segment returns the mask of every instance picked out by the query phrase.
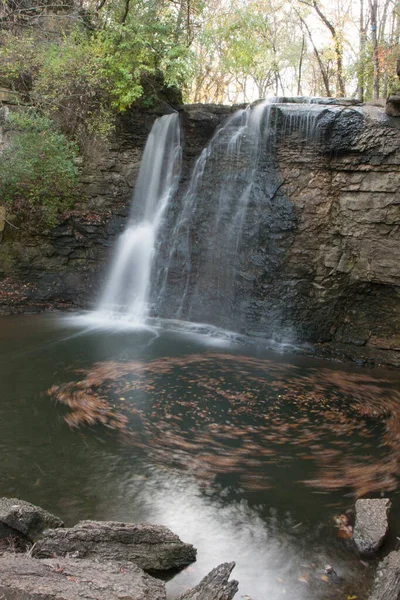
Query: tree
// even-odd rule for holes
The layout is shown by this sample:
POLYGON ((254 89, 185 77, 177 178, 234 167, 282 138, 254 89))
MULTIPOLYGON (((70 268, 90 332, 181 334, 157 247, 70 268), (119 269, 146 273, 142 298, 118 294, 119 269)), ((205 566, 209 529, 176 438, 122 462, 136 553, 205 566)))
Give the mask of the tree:
POLYGON ((0 45, 0 78, 8 86, 23 93, 31 104, 56 120, 64 132, 74 137, 84 146, 86 139, 93 135, 106 136, 112 128, 116 114, 125 110, 143 94, 143 78, 161 74, 167 84, 184 87, 189 76, 190 61, 186 26, 180 23, 180 7, 168 0, 133 0, 124 2, 103 3, 94 7, 89 4, 68 29, 60 31, 56 39, 45 34, 40 30, 8 30, 4 32, 0 45))
POLYGON ((48 226, 53 226, 56 222, 58 215, 70 208, 76 198, 77 166, 76 168, 77 147, 58 131, 51 120, 43 117, 34 110, 25 111, 10 114, 5 124, 5 128, 13 133, 2 155, 0 165, 0 194, 3 200, 13 212, 25 215, 48 226))

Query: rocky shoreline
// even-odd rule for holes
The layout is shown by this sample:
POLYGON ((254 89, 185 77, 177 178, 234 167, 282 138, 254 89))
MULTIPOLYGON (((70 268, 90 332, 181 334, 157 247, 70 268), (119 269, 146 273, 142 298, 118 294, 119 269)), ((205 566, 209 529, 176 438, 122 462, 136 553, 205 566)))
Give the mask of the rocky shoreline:
MULTIPOLYGON (((197 550, 190 544, 184 543, 166 527, 160 525, 91 521, 83 521, 68 529, 58 517, 41 508, 15 498, 0 498, 0 540, 3 550, 0 556, 0 597, 6 600, 78 600, 166 600, 165 583, 158 576, 171 571, 175 572, 195 561, 197 550)), ((237 592, 238 584, 235 580, 228 581, 234 566, 233 562, 220 565, 214 569, 194 588, 183 593, 178 600, 231 600, 237 592)))
MULTIPOLYGON (((197 552, 193 546, 182 541, 165 526, 142 523, 129 523, 102 521, 82 521, 68 529, 58 517, 39 507, 15 498, 0 498, 0 597, 6 600, 113 600, 166 600, 165 574, 177 572, 195 561, 197 552)), ((356 502, 354 535, 350 525, 341 523, 340 527, 346 529, 347 536, 353 538, 355 548, 361 557, 374 557, 383 547, 389 531, 388 518, 391 502, 384 499, 361 499, 356 502)), ((195 587, 184 592, 176 600, 232 600, 238 591, 238 582, 229 578, 236 563, 231 562, 218 565, 195 587)), ((390 551, 378 565, 369 600, 400 600, 400 551, 390 551)), ((326 565, 326 578, 334 583, 339 578, 332 566, 326 565)))

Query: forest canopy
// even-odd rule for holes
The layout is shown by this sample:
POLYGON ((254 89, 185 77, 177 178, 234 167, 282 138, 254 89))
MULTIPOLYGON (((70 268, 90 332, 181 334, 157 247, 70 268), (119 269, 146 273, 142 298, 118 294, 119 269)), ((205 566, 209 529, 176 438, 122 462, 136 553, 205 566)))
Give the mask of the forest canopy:
POLYGON ((1 29, 0 70, 1 81, 31 93, 35 100, 48 108, 75 100, 72 108, 76 119, 92 117, 95 111, 123 110, 142 93, 142 77, 157 71, 162 73, 166 83, 180 87, 186 101, 217 102, 244 102, 268 95, 316 95, 349 96, 370 99, 386 95, 395 81, 395 65, 399 50, 400 22, 400 0, 394 0, 189 0, 0 0, 0 25, 1 29))
POLYGON ((26 101, 58 124, 63 132, 81 142, 93 135, 106 136, 113 126, 115 115, 129 107, 137 98, 149 103, 158 92, 157 82, 179 89, 185 102, 207 102, 228 103, 249 102, 266 96, 299 95, 351 97, 366 101, 386 96, 396 85, 396 63, 399 52, 400 20, 400 0, 205 0, 0 0, 0 85, 19 92, 26 101))
POLYGON ((157 74, 162 76, 166 85, 179 87, 187 102, 247 102, 269 95, 300 95, 349 96, 367 100, 384 96, 395 86, 395 65, 399 50, 400 22, 400 0, 271 0, 0 0, 1 43, 0 48, 0 84, 26 94, 36 107, 61 120, 62 127, 70 133, 88 132, 107 133, 113 113, 124 110, 143 94, 143 81, 157 74))
POLYGON ((176 90, 175 97, 187 102, 224 103, 245 103, 269 96, 298 95, 351 97, 369 101, 385 96, 397 86, 396 64, 400 51, 400 0, 227 0, 0 0, 0 88, 15 91, 21 104, 30 106, 26 119, 10 121, 15 136, 6 153, 7 163, 0 174, 0 191, 11 207, 38 206, 45 221, 52 224, 59 212, 71 204, 74 194, 77 153, 90 149, 94 138, 106 139, 113 130, 116 116, 137 101, 149 105, 158 99, 163 89, 176 90), (43 160, 38 160, 34 148, 39 148, 43 160))

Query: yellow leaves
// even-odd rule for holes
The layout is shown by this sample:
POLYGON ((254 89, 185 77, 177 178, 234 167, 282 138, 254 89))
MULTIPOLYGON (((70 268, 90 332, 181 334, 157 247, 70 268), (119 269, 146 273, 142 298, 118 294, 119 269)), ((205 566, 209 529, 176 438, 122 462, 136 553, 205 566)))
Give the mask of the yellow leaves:
POLYGON ((335 515, 333 519, 336 526, 338 530, 337 532, 337 536, 342 539, 351 539, 353 536, 353 529, 349 523, 348 518, 344 513, 339 515, 335 515))

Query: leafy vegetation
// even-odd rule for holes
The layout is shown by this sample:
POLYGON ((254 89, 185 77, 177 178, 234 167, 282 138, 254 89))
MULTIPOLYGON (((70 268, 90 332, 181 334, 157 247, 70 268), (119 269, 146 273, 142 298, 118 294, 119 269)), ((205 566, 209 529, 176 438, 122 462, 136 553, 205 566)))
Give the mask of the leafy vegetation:
POLYGON ((0 48, 0 79, 9 86, 26 94, 37 107, 58 120, 65 130, 81 139, 84 134, 108 135, 116 113, 123 111, 150 90, 144 90, 143 79, 161 76, 166 84, 181 89, 186 101, 246 101, 273 94, 351 95, 369 99, 387 94, 396 82, 396 60, 400 47, 400 0, 339 0, 334 3, 321 0, 176 0, 57 0, 46 13, 48 0, 4 0, 4 15, 0 22, 3 32, 0 48))
POLYGON ((0 47, 0 79, 9 87, 18 91, 32 104, 44 114, 54 119, 66 134, 75 138, 83 146, 94 135, 106 138, 113 127, 116 114, 125 110, 143 94, 143 79, 154 77, 161 73, 166 84, 182 87, 189 74, 189 51, 187 41, 174 17, 173 7, 169 10, 166 2, 140 0, 135 3, 135 9, 121 16, 121 7, 117 3, 100 14, 89 10, 74 16, 66 29, 61 21, 60 29, 56 34, 33 28, 26 32, 14 27, 4 30, 0 47))
POLYGON ((77 155, 77 146, 67 139, 65 135, 57 130, 51 120, 42 116, 35 111, 30 111, 11 113, 7 121, 7 126, 12 135, 0 162, 0 195, 13 212, 28 215, 46 226, 55 225, 58 215, 70 207, 75 198, 77 170, 75 162, 77 155))
POLYGON ((5 157, 12 161, 10 169, 1 168, 2 193, 14 207, 40 206, 45 220, 50 224, 70 201, 76 172, 72 158, 78 147, 81 152, 91 149, 94 137, 107 139, 114 127, 116 116, 138 100, 149 106, 163 86, 174 87, 182 92, 185 101, 202 102, 247 102, 270 95, 301 95, 352 96, 364 101, 386 96, 397 84, 396 63, 400 50, 400 0, 339 0, 334 3, 322 0, 51 0, 3 0, 0 4, 0 85, 19 93, 22 102, 34 108, 29 114, 31 125, 13 122, 19 133, 5 157))

